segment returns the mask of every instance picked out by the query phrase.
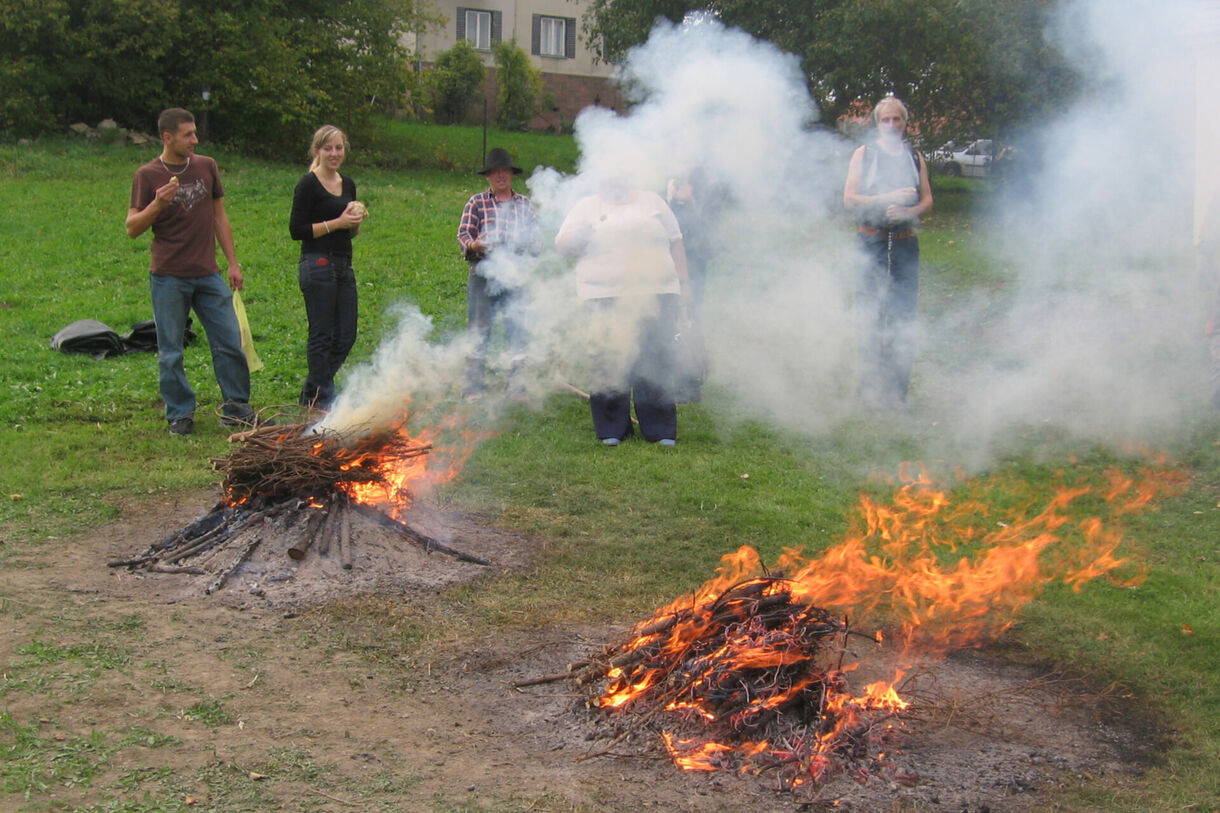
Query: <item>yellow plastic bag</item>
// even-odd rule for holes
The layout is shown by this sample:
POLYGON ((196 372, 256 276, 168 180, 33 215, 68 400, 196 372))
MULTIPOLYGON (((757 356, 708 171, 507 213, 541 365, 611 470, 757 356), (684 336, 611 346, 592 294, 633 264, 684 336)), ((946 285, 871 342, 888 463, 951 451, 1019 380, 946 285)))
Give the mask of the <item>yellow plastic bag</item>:
POLYGON ((252 373, 262 369, 264 364, 259 357, 254 347, 246 311, 239 291, 233 290, 232 297, 235 313, 239 324, 241 337, 241 345, 247 359, 249 371, 252 373))

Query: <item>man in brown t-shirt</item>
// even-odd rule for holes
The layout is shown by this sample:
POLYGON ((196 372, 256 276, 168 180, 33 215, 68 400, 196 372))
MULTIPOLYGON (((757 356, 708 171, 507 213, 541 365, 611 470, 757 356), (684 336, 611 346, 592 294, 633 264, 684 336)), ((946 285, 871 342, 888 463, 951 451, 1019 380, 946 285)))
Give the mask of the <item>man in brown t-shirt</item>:
POLYGON ((223 204, 223 189, 215 160, 194 153, 198 140, 193 115, 180 107, 163 110, 157 122, 164 146, 160 155, 135 171, 125 231, 134 239, 152 228, 150 283, 158 349, 159 387, 171 433, 185 435, 192 431, 196 399, 185 374, 183 360, 184 335, 192 308, 202 324, 208 339, 216 378, 222 393, 222 425, 254 424, 255 416, 249 404, 250 378, 229 286, 240 291, 244 280, 236 256, 231 226, 223 204), (218 242, 227 260, 228 285, 222 280, 214 252, 218 242))

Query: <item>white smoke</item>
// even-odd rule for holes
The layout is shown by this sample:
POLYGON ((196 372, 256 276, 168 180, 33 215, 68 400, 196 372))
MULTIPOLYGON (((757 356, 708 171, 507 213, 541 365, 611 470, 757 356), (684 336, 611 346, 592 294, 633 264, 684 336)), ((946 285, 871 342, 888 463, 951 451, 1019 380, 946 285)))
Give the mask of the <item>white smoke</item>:
MULTIPOLYGON (((1048 425, 1097 442, 1155 442, 1202 408, 1206 373, 1202 326, 1211 291, 1196 271, 1189 248, 1194 197, 1194 72, 1201 42, 1187 36, 1198 3, 1080 0, 1063 4, 1050 37, 1080 58, 1090 90, 1029 144, 1020 192, 988 218, 993 283, 960 295, 960 303, 929 308, 921 295, 920 340, 909 414, 895 418, 929 445, 923 452, 980 462, 1017 433, 1048 425)), ((523 318, 529 327, 524 386, 534 400, 581 381, 587 353, 569 262, 554 252, 553 237, 574 203, 610 180, 664 193, 667 181, 698 171, 711 177, 724 204, 711 236, 716 247, 702 311, 714 395, 703 404, 721 420, 760 418, 806 434, 826 433, 855 415, 855 327, 851 307, 857 261, 853 230, 840 199, 852 143, 818 120, 796 58, 704 16, 681 25, 659 24, 646 44, 632 50, 621 72, 640 99, 625 115, 594 107, 577 117, 580 170, 570 177, 543 167, 527 183, 544 234, 541 256, 493 268, 524 285, 523 318)), ((426 320, 415 313, 368 367, 351 375, 325 426, 339 431, 397 420, 406 404, 432 404, 456 397, 470 340, 430 345, 426 320)), ((489 357, 489 377, 502 376, 512 362, 506 351, 489 357)), ((935 270, 923 264, 925 292, 935 270)))
POLYGON ((982 455, 1019 433, 1046 426, 1086 440, 1115 445, 1164 443, 1182 432, 1206 405, 1207 381, 1204 329, 1215 280, 1200 277, 1190 248, 1196 180, 1194 160, 1195 68, 1207 43, 1190 34, 1201 5, 1193 2, 1071 2, 1062 4, 1049 36, 1070 56, 1088 84, 1084 95, 1041 132, 1027 134, 1032 149, 1024 157, 1031 166, 997 210, 987 237, 992 261, 1005 277, 987 301, 927 323, 920 371, 929 409, 955 428, 951 442, 967 453, 982 455), (943 358, 957 359, 956 367, 940 366, 943 358), (962 358, 963 345, 974 357, 962 358))

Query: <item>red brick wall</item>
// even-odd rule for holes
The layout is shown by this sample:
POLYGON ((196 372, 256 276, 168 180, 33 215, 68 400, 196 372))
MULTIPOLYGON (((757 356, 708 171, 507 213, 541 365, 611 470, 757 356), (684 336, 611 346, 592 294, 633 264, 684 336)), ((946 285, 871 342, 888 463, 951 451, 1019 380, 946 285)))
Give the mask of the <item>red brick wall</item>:
MULTIPOLYGON (((560 132, 570 128, 577 114, 586 107, 594 104, 615 109, 622 113, 624 107, 622 97, 616 85, 609 79, 597 77, 542 73, 544 96, 549 95, 553 101, 549 109, 541 109, 530 123, 530 130, 560 132)), ((496 69, 487 67, 481 95, 486 100, 487 120, 494 123, 496 111, 496 69)), ((482 102, 476 98, 471 104, 466 123, 474 125, 482 124, 484 112, 482 102)))
POLYGON ((541 111, 531 123, 531 129, 560 129, 571 124, 581 109, 594 104, 622 111, 622 98, 617 86, 610 80, 605 78, 556 74, 543 74, 544 92, 553 97, 553 109, 541 111))

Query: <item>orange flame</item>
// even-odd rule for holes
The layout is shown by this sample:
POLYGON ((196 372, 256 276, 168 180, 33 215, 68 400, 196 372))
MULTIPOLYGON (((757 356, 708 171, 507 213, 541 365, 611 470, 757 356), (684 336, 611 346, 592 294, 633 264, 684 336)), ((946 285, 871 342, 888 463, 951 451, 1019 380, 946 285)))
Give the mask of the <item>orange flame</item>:
POLYGON ((394 431, 394 438, 379 449, 365 450, 353 456, 348 466, 364 465, 377 470, 382 482, 345 484, 345 489, 353 501, 375 507, 397 520, 409 508, 413 497, 427 492, 438 485, 455 479, 480 442, 492 435, 490 431, 473 429, 463 426, 459 417, 454 415, 412 437, 405 429, 405 419, 394 431), (430 453, 409 455, 395 454, 395 450, 428 447, 430 453))
MULTIPOLYGON (((765 756, 772 765, 798 766, 790 785, 817 780, 831 769, 836 748, 909 708, 897 691, 907 663, 990 642, 1012 624, 1019 610, 1055 580, 1079 591, 1086 582, 1104 576, 1122 587, 1142 581, 1142 567, 1117 552, 1125 539, 1118 519, 1147 509, 1159 495, 1180 491, 1186 476, 1163 467, 1141 470, 1138 481, 1116 470, 1107 471, 1101 484, 1059 471, 1052 496, 1039 499, 1023 481, 998 476, 965 483, 952 494, 934 488, 928 475, 916 467, 902 473, 904 481, 887 505, 863 495, 850 531, 842 541, 810 559, 794 549, 785 549, 772 572, 763 566, 757 551, 745 545, 722 559, 715 576, 693 593, 676 600, 636 627, 633 639, 616 654, 616 663, 632 663, 632 653, 648 651, 657 662, 673 653, 689 674, 701 674, 691 660, 692 642, 701 641, 713 612, 688 612, 716 606, 717 599, 757 578, 759 603, 779 592, 791 603, 851 617, 854 624, 875 626, 875 642, 895 641, 899 654, 892 677, 868 684, 857 697, 847 687, 846 675, 856 663, 828 669, 818 687, 802 682, 745 704, 728 723, 731 731, 758 713, 783 707, 803 692, 821 693, 820 724, 781 748, 755 742, 728 745, 713 738, 681 738, 666 730, 662 735, 673 762, 684 769, 706 771, 738 763, 743 771, 765 756)), ((723 644, 698 661, 721 659, 737 674, 778 670, 806 656, 745 625, 724 632, 723 644)), ((663 677, 646 665, 608 670, 599 707, 619 710, 646 694, 663 677)), ((701 684, 693 683, 665 707, 682 721, 726 726, 701 700, 701 684)))

